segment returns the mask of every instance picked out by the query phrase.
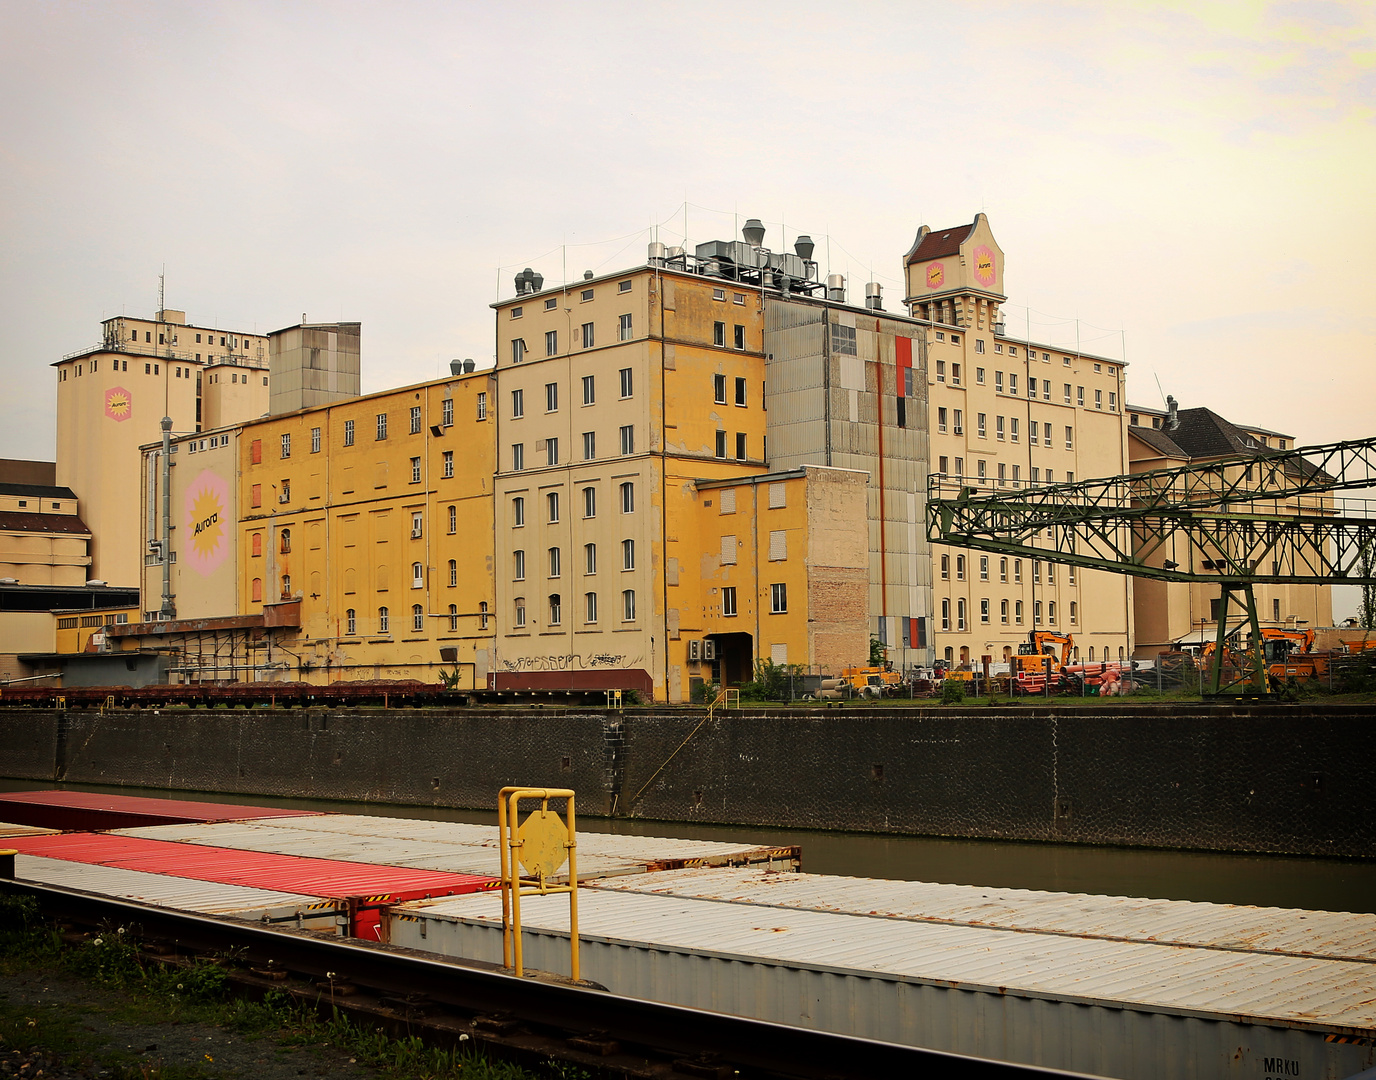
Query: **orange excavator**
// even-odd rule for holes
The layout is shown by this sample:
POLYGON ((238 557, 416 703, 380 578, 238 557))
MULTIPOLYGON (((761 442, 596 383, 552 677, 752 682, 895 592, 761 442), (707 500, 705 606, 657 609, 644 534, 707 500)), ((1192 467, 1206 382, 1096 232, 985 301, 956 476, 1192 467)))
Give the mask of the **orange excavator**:
POLYGON ((1329 674, 1332 652, 1313 652, 1316 635, 1312 629, 1292 630, 1264 626, 1259 631, 1268 674, 1273 683, 1284 683, 1293 678, 1298 682, 1324 678, 1329 674))
POLYGON ((1048 631, 1031 631, 1029 635, 1029 641, 1019 645, 1017 655, 1011 658, 1011 676, 1021 684, 1046 679, 1046 659, 1050 659, 1051 680, 1053 690, 1063 681, 1064 675, 1063 669, 1069 665, 1074 644, 1074 635, 1064 635, 1048 631))

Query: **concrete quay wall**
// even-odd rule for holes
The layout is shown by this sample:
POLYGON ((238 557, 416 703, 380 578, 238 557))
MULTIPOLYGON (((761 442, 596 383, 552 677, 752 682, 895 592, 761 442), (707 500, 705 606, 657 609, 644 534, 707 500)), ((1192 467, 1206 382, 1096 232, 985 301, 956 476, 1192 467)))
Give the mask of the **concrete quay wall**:
POLYGON ((417 710, 0 710, 0 775, 14 778, 489 809, 506 783, 573 787, 583 814, 746 825, 1332 856, 1376 857, 1376 725, 1368 708, 1295 706, 1211 707, 1120 706, 1091 711, 1028 708, 752 710, 719 715, 704 723, 702 711, 529 709, 417 710))

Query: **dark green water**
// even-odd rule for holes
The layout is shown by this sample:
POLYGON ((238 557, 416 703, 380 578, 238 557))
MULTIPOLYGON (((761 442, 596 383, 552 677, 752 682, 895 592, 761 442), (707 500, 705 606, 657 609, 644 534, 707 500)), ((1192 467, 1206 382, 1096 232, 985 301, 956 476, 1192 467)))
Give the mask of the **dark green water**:
MULTIPOLYGON (((1045 890, 1358 912, 1376 912, 1376 861, 1171 851, 1063 844, 1021 843, 642 821, 584 818, 578 824, 585 831, 717 840, 774 846, 796 844, 802 848, 804 869, 814 873, 1045 890)), ((495 824, 495 812, 443 808, 170 791, 130 787, 60 785, 67 789, 158 797, 495 824)), ((52 785, 0 779, 0 790, 32 790, 52 785)))

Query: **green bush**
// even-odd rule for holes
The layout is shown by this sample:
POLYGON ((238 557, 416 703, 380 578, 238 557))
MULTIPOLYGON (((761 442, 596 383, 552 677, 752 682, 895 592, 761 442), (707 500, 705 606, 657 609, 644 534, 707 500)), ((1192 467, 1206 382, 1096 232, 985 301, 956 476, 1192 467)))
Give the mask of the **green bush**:
POLYGON ((965 697, 964 682, 960 680, 947 679, 942 682, 941 699, 942 705, 964 703, 965 697))

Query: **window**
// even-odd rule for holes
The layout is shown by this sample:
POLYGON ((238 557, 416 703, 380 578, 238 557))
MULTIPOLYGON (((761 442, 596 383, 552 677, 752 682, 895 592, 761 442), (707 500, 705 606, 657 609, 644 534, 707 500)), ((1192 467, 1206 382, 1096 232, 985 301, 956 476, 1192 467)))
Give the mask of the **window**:
POLYGON ((285 478, 280 482, 280 490, 279 503, 289 503, 291 498, 290 489, 290 480, 285 478))
POLYGON ((457 567, 457 560, 448 560, 448 583, 449 587, 456 587, 458 574, 457 567))
POLYGON ((442 457, 442 475, 445 479, 454 477, 454 451, 444 451, 442 457))
POLYGON ((724 587, 722 590, 722 616, 737 616, 737 598, 736 587, 724 587))
POLYGON ((632 287, 632 281, 628 280, 618 283, 618 293, 625 293, 631 291, 632 287))
POLYGON ((458 610, 456 605, 451 604, 448 609, 449 625, 448 629, 451 634, 458 632, 458 610))
POLYGON ((424 572, 422 563, 418 562, 413 562, 412 567, 412 588, 415 589, 423 588, 424 584, 424 572))
POLYGON ((559 496, 558 492, 550 492, 546 494, 547 508, 547 519, 549 523, 557 523, 559 520, 559 496))
POLYGON ((488 627, 488 605, 486 601, 479 602, 480 631, 486 631, 488 627))
POLYGON ((941 628, 944 632, 950 629, 950 600, 944 597, 941 601, 941 628))
POLYGON ((261 507, 262 503, 261 490, 261 484, 253 484, 251 487, 251 507, 256 508, 261 507))
POLYGON ((417 406, 411 406, 409 413, 409 434, 419 434, 421 430, 421 407, 417 406))
POLYGON ((938 407, 938 431, 944 434, 948 429, 948 409, 944 407, 938 407))
POLYGON ((452 535, 457 534, 457 507, 454 505, 450 505, 447 510, 448 526, 448 533, 452 535))
POLYGON ((525 550, 517 549, 513 551, 513 580, 524 580, 525 576, 525 550))
POLYGON ((376 415, 376 440, 381 441, 387 438, 387 413, 381 413, 376 415))
POLYGON ((621 507, 622 513, 628 514, 634 512, 634 486, 632 482, 625 482, 620 485, 620 491, 621 507))
POLYGON ((963 597, 957 600, 957 631, 965 631, 967 628, 966 615, 966 601, 963 597))
POLYGON ((1103 405, 1102 400, 1102 390, 1099 389, 1095 389, 1094 394, 1094 404, 1096 410, 1102 410, 1103 405))
POLYGON ((995 435, 997 441, 1004 441, 1005 437, 1005 418, 1002 416, 996 416, 995 435))
POLYGON ((584 600, 584 622, 589 624, 597 622, 597 594, 594 592, 585 593, 584 600))
POLYGON ((378 632, 382 634, 390 633, 389 609, 385 606, 378 608, 378 632))
POLYGON ((719 321, 713 323, 713 345, 717 347, 724 347, 725 341, 725 323, 719 321))
POLYGON ((345 611, 345 635, 352 636, 357 634, 357 628, 356 609, 350 608, 345 611))
POLYGON ((715 442, 714 453, 716 458, 725 458, 727 454, 726 432, 722 429, 715 432, 715 442))
POLYGON ((343 446, 354 446, 355 438, 355 421, 351 419, 344 422, 344 429, 343 446))
POLYGON ((555 412, 558 408, 558 387, 557 383, 545 383, 546 405, 546 412, 555 412))
POLYGON ((736 435, 736 453, 735 455, 738 460, 745 460, 747 457, 747 437, 746 433, 738 432, 736 435))
POLYGON ((620 381, 620 398, 625 399, 633 397, 633 385, 632 368, 621 368, 619 373, 620 381))
POLYGON ((526 626, 526 612, 524 598, 519 597, 514 599, 514 624, 518 629, 526 626))
POLYGON ((632 321, 632 314, 622 314, 619 318, 619 341, 626 341, 631 340, 633 336, 632 321))
POLYGON ((1071 384, 1063 384, 1063 400, 1064 404, 1069 405, 1072 403, 1072 388, 1071 384))
POLYGON ((1064 427, 1065 439, 1065 449, 1069 450, 1073 450, 1073 427, 1068 425, 1064 427))
POLYGON ((946 383, 946 361, 937 360, 935 365, 936 371, 936 381, 939 383, 946 383))
POLYGON ((1048 623, 1053 625, 1057 622, 1056 601, 1049 601, 1047 607, 1048 623))
POLYGON ((1039 625, 1042 623, 1042 601, 1037 600, 1033 602, 1033 625, 1039 625))
POLYGON ((512 419, 524 417, 524 407, 523 390, 518 389, 511 392, 512 398, 511 413, 512 419))
POLYGON ((552 357, 557 355, 558 349, 558 335, 557 330, 550 330, 545 333, 545 345, 547 357, 552 357))
POLYGON ((735 405, 744 407, 747 406, 747 379, 738 376, 735 380, 735 405))
POLYGON ((591 405, 595 403, 595 377, 592 375, 587 375, 582 378, 583 405, 591 405))
POLYGON ((1110 391, 1108 395, 1109 403, 1109 411, 1117 412, 1117 396, 1116 392, 1110 391))
POLYGON ((594 347, 594 325, 591 321, 581 325, 582 339, 582 345, 585 349, 594 347))
POLYGON ((321 452, 321 428, 315 427, 311 429, 311 453, 313 454, 321 452))
MULTIPOLYGON (((261 532, 255 532, 252 534, 251 549, 251 555, 254 557, 261 557, 262 553, 262 541, 263 537, 261 532)), ((20 505, 25 505, 21 500, 20 505)))
POLYGON ((561 549, 558 547, 550 547, 547 552, 548 558, 548 576, 551 578, 557 578, 561 576, 561 549))
POLYGON ((621 544, 623 559, 623 570, 633 570, 635 567, 635 544, 634 540, 629 538, 623 540, 621 544))
POLYGON ((715 374, 713 377, 714 403, 719 404, 726 404, 726 378, 724 374, 715 374))
POLYGON ((1004 373, 1001 371, 995 371, 995 386, 996 392, 1002 393, 1004 390, 1004 373))
POLYGON ((622 593, 622 600, 623 608, 622 615, 623 621, 634 621, 636 615, 635 594, 634 590, 624 590, 622 593))
POLYGON ((1038 380, 1035 378, 1029 378, 1028 383, 1028 395, 1030 399, 1035 399, 1037 395, 1037 388, 1038 380))
POLYGON ((975 348, 976 353, 985 353, 985 341, 982 339, 976 339, 975 348))
POLYGON ((953 362, 951 370, 951 384, 955 386, 961 385, 961 365, 953 362))
MULTIPOLYGON (((446 398, 442 400, 442 415, 441 426, 447 427, 453 425, 454 421, 454 404, 452 398, 446 398)), ((480 413, 479 419, 483 418, 480 413)), ((482 395, 484 398, 485 405, 485 395, 482 395)))
POLYGON ((745 295, 740 293, 733 293, 733 303, 740 305, 745 304, 745 295))
POLYGON ((558 438, 549 438, 545 440, 546 458, 546 464, 551 466, 559 464, 559 442, 558 438))
POLYGON ((1084 407, 1085 403, 1085 388, 1082 386, 1077 386, 1077 403, 1079 407, 1084 407))
POLYGON ((1000 601, 1000 622, 1005 625, 1009 622, 1009 603, 1006 599, 1000 601))
POLYGON ((583 518, 594 518, 596 515, 596 489, 590 486, 582 488, 583 500, 583 518))
POLYGON ((771 586, 771 613, 787 613, 787 588, 786 583, 773 583, 771 586))
POLYGON ((291 457, 291 437, 290 433, 283 433, 280 437, 280 457, 284 459, 291 457))
POLYGON ((1071 601, 1069 611, 1069 620, 1072 625, 1077 624, 1078 618, 1078 605, 1076 601, 1071 601))
POLYGON ((511 363, 518 364, 522 362, 526 351, 525 341, 521 338, 514 338, 511 342, 511 363))
MULTIPOLYGON (((487 392, 479 392, 476 396, 476 419, 479 421, 485 421, 487 414, 487 392)), ((452 424, 452 401, 446 402, 451 406, 451 410, 448 414, 448 422, 452 424)))
POLYGON ((1016 417, 1010 417, 1010 441, 1014 443, 1019 442, 1019 430, 1020 420, 1016 417))
POLYGON ((1022 559, 1014 559, 1014 583, 1022 583, 1022 559))
POLYGON ((1001 462, 997 466, 997 477, 999 486, 1006 486, 1006 464, 1001 462))
POLYGON ((514 527, 520 527, 525 525, 525 498, 519 496, 512 499, 512 523, 514 527))
POLYGON ((1039 432, 1040 426, 1037 421, 1029 421, 1029 434, 1028 441, 1029 445, 1035 446, 1039 444, 1039 432))
POLYGON ((738 350, 743 350, 746 348, 745 335, 745 327, 737 323, 734 327, 734 348, 738 350))
POLYGON ((940 555, 940 577, 944 580, 948 580, 950 576, 950 556, 946 554, 940 555))
POLYGON ((943 455, 938 458, 938 473, 943 476, 947 474, 949 460, 947 456, 943 455))
POLYGON ((1009 394, 1016 396, 1018 393, 1018 377, 1016 373, 1009 373, 1009 394))
POLYGON ((977 413, 977 434, 979 438, 987 438, 987 423, 986 414, 982 413, 977 413))
POLYGON ((982 554, 979 558, 979 572, 980 580, 985 581, 989 581, 989 557, 982 554))
POLYGON ((419 483, 421 480, 421 459, 418 457, 413 457, 410 459, 411 467, 411 483, 419 483))
POLYGON ((966 559, 965 555, 961 554, 956 556, 956 580, 964 580, 966 575, 966 559))
POLYGON ((593 575, 597 573, 596 565, 597 561, 596 556, 596 545, 592 543, 584 544, 585 564, 585 574, 589 575, 593 575))
POLYGON ((635 453, 634 436, 634 425, 625 425, 620 428, 620 451, 623 456, 635 453))
POLYGON ((985 459, 979 459, 977 462, 977 477, 982 481, 987 478, 987 465, 985 459))
POLYGON ((583 461, 594 460, 596 455, 595 450, 595 432, 583 432, 582 437, 583 461))
POLYGON ((963 410, 959 409, 954 409, 953 414, 952 433, 956 435, 963 435, 963 410))
POLYGON ((1040 583, 1042 579, 1041 570, 1041 561, 1035 558, 1032 562, 1032 581, 1035 583, 1040 583))
POLYGON ((1023 623, 1023 600, 1016 600, 1014 606, 1014 615, 1015 623, 1019 625, 1023 623))
POLYGON ((510 309, 510 317, 513 319, 520 319, 523 315, 523 307, 517 306, 510 309))
POLYGON ((423 632, 424 628, 424 611, 421 605, 417 604, 412 606, 412 628, 413 632, 423 632))

